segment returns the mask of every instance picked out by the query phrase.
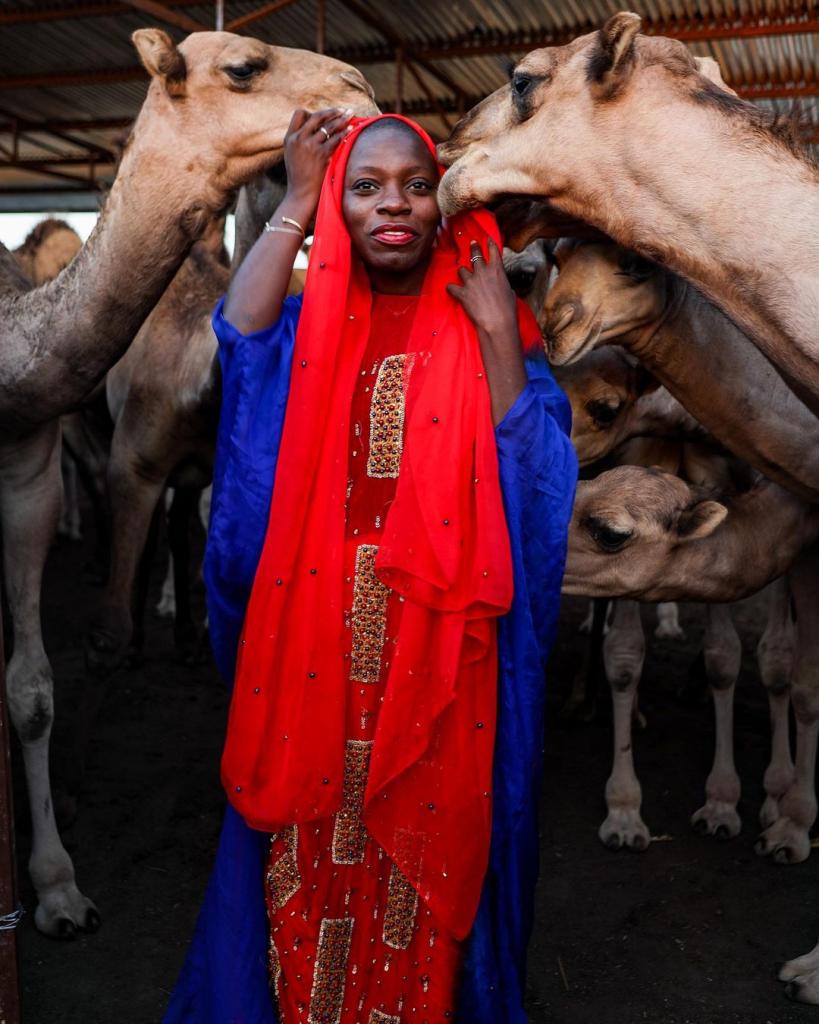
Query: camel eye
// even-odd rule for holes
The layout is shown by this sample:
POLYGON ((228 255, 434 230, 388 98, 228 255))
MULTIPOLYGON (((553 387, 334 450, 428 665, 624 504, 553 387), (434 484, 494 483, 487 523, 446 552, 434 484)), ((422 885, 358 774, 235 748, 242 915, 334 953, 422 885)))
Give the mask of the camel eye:
POLYGON ((590 402, 586 405, 586 410, 595 424, 601 427, 606 427, 611 425, 617 417, 621 409, 621 403, 603 399, 590 402))
POLYGON ((595 543, 606 552, 613 553, 620 550, 632 536, 633 530, 617 530, 596 519, 590 519, 588 523, 588 529, 595 543))
POLYGON ((617 276, 624 276, 629 278, 636 283, 640 283, 649 279, 653 274, 655 268, 651 262, 635 254, 630 254, 621 261, 617 276))
POLYGON ((513 75, 511 82, 512 88, 518 97, 523 97, 532 85, 534 80, 526 75, 518 73, 513 75))
POLYGON ((225 67, 224 69, 229 78, 236 84, 246 84, 264 69, 259 64, 245 63, 246 64, 225 67))

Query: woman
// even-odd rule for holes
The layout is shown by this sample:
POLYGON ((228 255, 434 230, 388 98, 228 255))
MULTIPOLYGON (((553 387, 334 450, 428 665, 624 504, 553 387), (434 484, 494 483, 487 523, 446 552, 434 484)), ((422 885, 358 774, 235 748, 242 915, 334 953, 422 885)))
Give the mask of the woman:
POLYGON ((346 112, 295 113, 285 144, 288 193, 213 317, 223 365, 224 393, 206 569, 212 642, 222 672, 236 679, 221 773, 230 801, 217 863, 191 952, 166 1020, 258 1024, 275 1020, 274 1003, 286 1023, 520 1022, 537 853, 536 807, 543 729, 543 664, 554 626, 577 466, 568 439, 568 407, 542 360, 525 363, 521 344, 537 344, 537 329, 504 280, 494 219, 481 210, 442 225, 434 196, 439 174, 432 143, 417 125, 392 115, 352 124, 346 112), (289 268, 314 212, 315 239, 303 298, 284 300, 289 268), (267 969, 262 954, 264 932, 270 940, 267 969), (263 970, 269 969, 275 995, 268 994, 263 970))

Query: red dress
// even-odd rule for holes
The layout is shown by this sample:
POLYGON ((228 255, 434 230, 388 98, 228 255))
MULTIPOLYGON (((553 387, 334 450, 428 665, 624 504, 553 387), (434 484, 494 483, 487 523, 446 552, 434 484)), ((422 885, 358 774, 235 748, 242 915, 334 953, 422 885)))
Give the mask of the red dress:
POLYGON ((367 832, 360 818, 372 744, 401 610, 401 599, 379 581, 373 568, 384 520, 394 495, 402 450, 406 383, 412 371, 413 354, 406 351, 418 297, 373 295, 370 336, 352 402, 345 539, 345 652, 350 690, 343 802, 334 818, 291 827, 272 837, 265 892, 271 929, 270 962, 282 1024, 436 1024, 454 1018, 456 984, 463 946, 438 926, 412 886, 367 832))

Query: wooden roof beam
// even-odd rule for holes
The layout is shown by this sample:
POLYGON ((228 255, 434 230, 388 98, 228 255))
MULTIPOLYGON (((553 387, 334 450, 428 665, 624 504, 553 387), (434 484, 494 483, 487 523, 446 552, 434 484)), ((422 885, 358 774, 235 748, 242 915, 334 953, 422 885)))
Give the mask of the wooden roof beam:
POLYGON ((296 0, 273 0, 273 2, 266 3, 257 9, 226 23, 224 27, 224 31, 230 31, 235 32, 246 27, 248 25, 292 4, 296 0))
MULTIPOLYGON (((115 16, 129 11, 130 4, 125 0, 103 0, 103 2, 88 2, 69 7, 30 7, 0 11, 0 26, 12 26, 20 24, 43 23, 79 19, 90 17, 100 17, 115 16)), ((191 0, 163 0, 164 6, 169 8, 190 5, 191 0)))
POLYGON ((147 14, 156 19, 188 32, 210 31, 213 26, 207 26, 181 11, 176 11, 167 6, 167 4, 158 0, 123 0, 126 6, 147 14))

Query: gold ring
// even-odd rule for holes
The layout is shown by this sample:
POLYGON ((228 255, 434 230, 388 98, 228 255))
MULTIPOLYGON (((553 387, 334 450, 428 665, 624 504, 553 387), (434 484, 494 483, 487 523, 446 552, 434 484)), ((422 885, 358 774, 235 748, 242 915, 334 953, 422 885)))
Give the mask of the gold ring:
POLYGON ((326 141, 330 141, 330 134, 324 126, 320 126, 319 129, 325 136, 326 141))

